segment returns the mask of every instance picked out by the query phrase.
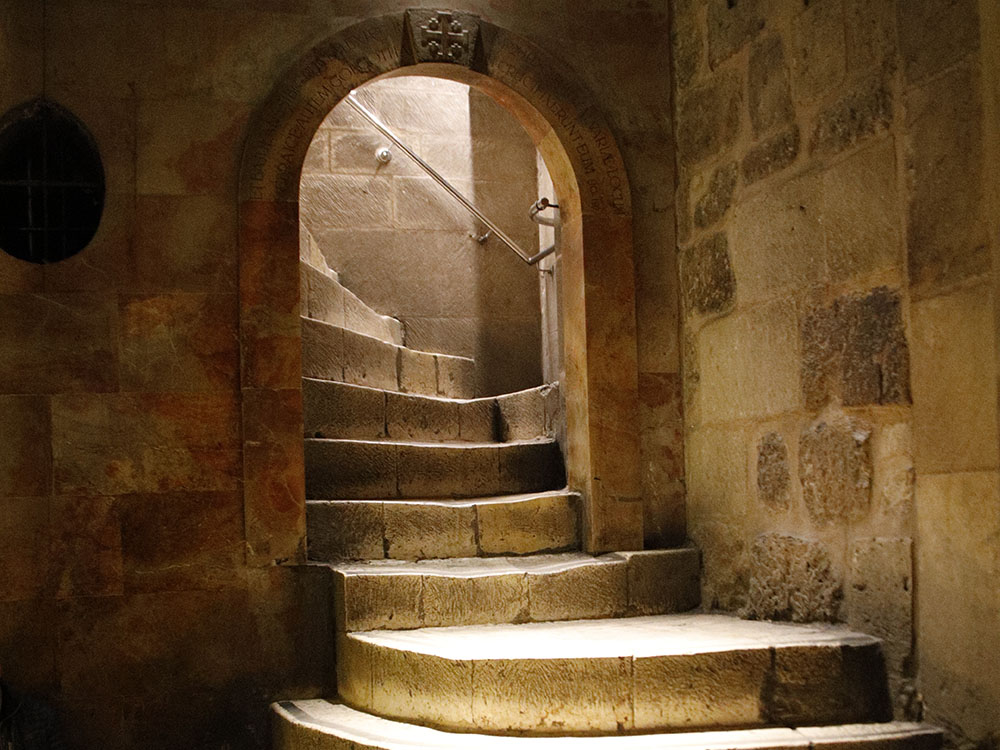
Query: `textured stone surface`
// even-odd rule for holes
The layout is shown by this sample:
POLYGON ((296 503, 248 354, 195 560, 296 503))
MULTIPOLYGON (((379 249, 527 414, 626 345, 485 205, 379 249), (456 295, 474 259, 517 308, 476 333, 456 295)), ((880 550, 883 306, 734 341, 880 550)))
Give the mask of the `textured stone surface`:
POLYGON ((911 402, 909 351, 903 326, 900 294, 896 291, 880 286, 866 295, 850 295, 836 299, 831 307, 816 309, 805 316, 801 328, 803 395, 808 408, 819 409, 832 397, 838 397, 844 405, 907 404, 911 402))
POLYGON ((748 103, 754 135, 760 135, 775 126, 784 125, 791 121, 795 115, 790 94, 789 75, 784 53, 784 48, 780 36, 774 35, 761 40, 752 47, 750 56, 748 78, 748 103))
POLYGON ((781 170, 793 164, 799 154, 800 144, 800 134, 797 126, 793 126, 771 137, 767 138, 749 151, 742 161, 740 166, 745 183, 750 184, 781 170))
POLYGON ((399 347, 398 352, 398 369, 399 389, 404 392, 425 395, 433 395, 438 394, 438 375, 436 358, 432 354, 403 347, 399 347))
POLYGON ((452 398, 473 398, 477 396, 476 389, 476 364, 472 359, 440 355, 436 355, 435 360, 437 371, 437 393, 442 396, 452 398))
POLYGON ((421 442, 434 442, 456 440, 460 438, 459 404, 451 401, 427 399, 400 393, 386 393, 385 423, 388 436, 394 440, 409 440, 421 442))
POLYGON ((499 420, 500 436, 504 441, 515 440, 529 440, 546 436, 546 418, 545 405, 546 393, 539 389, 535 389, 514 394, 500 396, 496 399, 499 420))
POLYGON ((374 499, 395 497, 397 493, 396 445, 392 444, 356 441, 307 439, 305 443, 306 494, 309 499, 374 499))
POLYGON ((938 71, 942 70, 979 46, 979 15, 976 3, 971 0, 960 0, 956 2, 942 2, 938 0, 895 0, 896 16, 900 50, 907 79, 911 82, 917 82, 938 71))
POLYGON ((869 426, 851 419, 840 419, 836 421, 819 421, 804 430, 800 436, 799 453, 800 466, 799 473, 804 503, 812 520, 818 525, 840 524, 864 518, 870 510, 872 489, 872 462, 869 426))
POLYGON ((714 170, 705 194, 696 203, 694 211, 694 223, 699 228, 706 228, 718 222, 725 214, 731 205, 738 177, 738 168, 736 162, 714 170))
POLYGON ((453 506, 445 504, 423 503, 389 502, 383 505, 385 528, 385 557, 399 559, 415 559, 449 557, 468 557, 477 555, 476 524, 476 512, 472 505, 453 506))
POLYGON ((45 496, 51 488, 52 465, 52 451, 49 403, 45 397, 25 395, 0 396, 0 432, 4 436, 0 456, 0 495, 10 497, 45 496))
POLYGON ((306 437, 331 438, 351 438, 372 440, 386 437, 386 393, 380 390, 303 377, 302 385, 303 399, 304 433, 306 437))
POLYGON ((430 575, 424 577, 422 596, 422 620, 426 626, 470 625, 503 622, 521 622, 527 620, 528 600, 528 584, 523 573, 514 571, 508 572, 498 572, 494 575, 469 577, 449 577, 430 575))
POLYGON ((892 93, 886 82, 879 79, 872 79, 852 88, 838 101, 820 113, 811 139, 810 152, 821 155, 836 154, 864 140, 886 131, 891 124, 893 103, 892 93))
POLYGON ((483 502, 476 506, 479 547, 483 555, 518 554, 578 548, 580 541, 580 510, 577 496, 568 494, 554 494, 528 498, 515 502, 483 502))
POLYGON ((528 600, 530 604, 529 618, 535 622, 614 617, 624 614, 627 608, 627 562, 614 556, 605 556, 597 564, 572 566, 561 570, 549 571, 528 571, 528 600))
POLYGON ((634 615, 645 615, 688 611, 700 605, 700 555, 696 549, 689 548, 618 553, 627 560, 628 612, 634 615))
POLYGON ((708 9, 708 41, 709 61, 713 68, 738 50, 765 27, 765 12, 759 0, 740 0, 734 3, 727 0, 711 0, 707 3, 708 9))
POLYGON ((811 3, 792 21, 792 77, 797 99, 808 101, 816 100, 831 90, 843 79, 846 65, 846 42, 845 38, 843 0, 829 0, 825 2, 811 3))
POLYGON ((378 578, 355 573, 350 569, 334 569, 334 593, 335 625, 337 633, 379 629, 404 629, 420 627, 422 623, 421 604, 423 595, 421 578, 411 576, 383 576, 378 578))
POLYGON ((733 306, 736 292, 736 282, 730 263, 727 236, 723 231, 693 246, 683 249, 681 260, 681 273, 682 285, 685 291, 687 307, 702 314, 720 313, 725 312, 733 306))
POLYGON ((764 435, 758 444, 756 465, 758 498, 771 508, 781 510, 788 508, 790 503, 790 473, 788 449, 781 433, 771 432, 764 435))
POLYGON ((843 592, 843 585, 833 566, 828 552, 821 543, 778 533, 768 533, 760 536, 754 541, 750 556, 750 576, 748 602, 746 614, 755 618, 804 622, 819 620, 834 621, 838 619, 843 592))
POLYGON ((397 390, 398 386, 397 365, 398 347, 382 340, 346 329, 343 332, 343 352, 344 382, 388 390, 397 390))
POLYGON ((381 502, 333 502, 317 500, 306 503, 309 560, 330 561, 341 559, 378 559, 384 555, 384 541, 385 535, 383 509, 381 502))
POLYGON ((680 161, 685 164, 698 163, 725 150, 734 139, 739 130, 739 118, 741 101, 740 82, 736 75, 727 72, 718 74, 707 83, 695 86, 682 94, 679 103, 679 114, 677 134, 677 144, 680 161))
POLYGON ((343 329, 303 317, 302 322, 302 377, 344 381, 344 342, 343 329))
POLYGON ((300 283, 302 300, 304 301, 303 314, 308 317, 340 327, 345 327, 345 290, 336 280, 329 275, 307 263, 301 263, 302 280, 300 283))

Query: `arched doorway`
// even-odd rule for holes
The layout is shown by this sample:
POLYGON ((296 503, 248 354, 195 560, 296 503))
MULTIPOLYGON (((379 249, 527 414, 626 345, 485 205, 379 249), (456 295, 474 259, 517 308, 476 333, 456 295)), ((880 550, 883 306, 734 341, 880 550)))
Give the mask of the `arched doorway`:
POLYGON ((626 175, 617 145, 597 107, 564 66, 522 38, 466 14, 452 14, 466 32, 466 49, 456 62, 439 62, 442 54, 419 33, 430 11, 410 11, 367 20, 340 32, 312 50, 286 73, 253 120, 241 167, 239 219, 241 373, 247 539, 251 558, 257 562, 302 560, 305 522, 301 416, 301 337, 299 325, 299 173, 312 136, 327 113, 353 89, 378 76, 408 69, 461 81, 488 94, 514 114, 534 140, 550 172, 562 210, 562 279, 568 475, 570 486, 583 494, 585 513, 584 546, 590 552, 641 548, 643 537, 639 479, 638 411, 631 206, 626 175))

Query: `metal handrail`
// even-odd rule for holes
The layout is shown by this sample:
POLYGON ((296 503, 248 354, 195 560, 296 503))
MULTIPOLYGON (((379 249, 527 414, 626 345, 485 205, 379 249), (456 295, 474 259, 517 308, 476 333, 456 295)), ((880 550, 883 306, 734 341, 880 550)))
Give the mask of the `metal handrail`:
POLYGON ((380 121, 378 117, 359 102, 352 91, 346 97, 347 103, 381 133, 398 147, 436 182, 450 194, 490 230, 522 260, 532 266, 555 250, 554 246, 535 255, 531 255, 525 251, 484 214, 456 188, 397 137, 390 128, 380 121))

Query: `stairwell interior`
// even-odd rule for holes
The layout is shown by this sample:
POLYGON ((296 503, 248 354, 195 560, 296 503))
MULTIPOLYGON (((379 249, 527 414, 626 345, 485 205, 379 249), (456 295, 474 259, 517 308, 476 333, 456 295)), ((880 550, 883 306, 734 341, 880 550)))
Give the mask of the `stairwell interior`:
MULTIPOLYGON (((582 497, 566 484, 557 294, 558 254, 539 270, 526 267, 450 204, 398 153, 386 164, 374 156, 386 143, 337 107, 320 130, 303 173, 301 272, 304 424, 309 560, 334 578, 338 694, 319 699, 284 701, 272 707, 275 750, 449 748, 652 748, 672 746, 715 748, 938 748, 941 733, 921 724, 894 721, 879 640, 835 625, 760 622, 699 610, 700 553, 692 546, 591 555, 581 550, 582 497)), ((388 122, 412 138, 458 182, 514 223, 522 241, 537 248, 547 237, 526 219, 529 204, 552 186, 533 151, 519 148, 498 105, 451 81, 404 77, 375 83, 369 92, 388 122), (466 171, 471 157, 497 164, 494 179, 466 171), (477 122, 484 127, 484 142, 475 142, 477 122), (449 128, 470 129, 465 142, 449 128)))

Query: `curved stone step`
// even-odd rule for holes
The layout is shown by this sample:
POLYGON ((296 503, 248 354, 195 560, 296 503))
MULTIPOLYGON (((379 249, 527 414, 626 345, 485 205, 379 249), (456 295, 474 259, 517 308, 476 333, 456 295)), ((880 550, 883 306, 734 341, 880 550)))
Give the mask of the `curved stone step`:
POLYGON ((273 750, 493 750, 939 750, 943 741, 941 731, 924 724, 897 722, 791 728, 772 728, 598 737, 517 737, 449 732, 378 717, 352 708, 337 701, 315 700, 282 701, 272 705, 273 750))
POLYGON ((306 494, 308 499, 374 499, 467 497, 538 492, 565 487, 565 474, 558 444, 552 439, 503 443, 421 443, 384 441, 305 439, 306 494))
POLYGON ((319 269, 308 263, 300 262, 300 286, 303 312, 307 317, 398 345, 404 344, 403 325, 398 319, 378 313, 341 284, 338 277, 319 269))
POLYGON ((472 398, 475 394, 474 361, 467 358, 415 350, 308 317, 302 317, 302 372, 304 377, 343 382, 391 391, 399 391, 456 398, 472 398))
POLYGON ((625 731, 657 731, 778 725, 787 726, 888 721, 892 716, 879 640, 835 626, 783 624, 743 620, 725 615, 687 614, 601 620, 369 631, 338 636, 338 688, 347 704, 381 716, 454 730, 531 734, 613 734, 625 731))
POLYGON ((677 613, 699 606, 699 554, 693 547, 670 550, 607 554, 597 557, 578 552, 501 558, 463 558, 409 562, 387 560, 334 565, 335 619, 339 631, 392 630, 462 625, 557 621, 677 613))
POLYGON ((306 437, 435 442, 482 442, 535 439, 553 435, 559 412, 558 389, 556 385, 546 385, 498 397, 459 399, 404 393, 328 380, 303 378, 304 430, 306 437))
POLYGON ((541 552, 578 549, 580 541, 580 518, 579 497, 576 493, 556 491, 552 492, 454 500, 339 500, 307 502, 307 525, 310 559, 316 561, 392 559, 404 560, 499 555, 523 555, 541 552))

